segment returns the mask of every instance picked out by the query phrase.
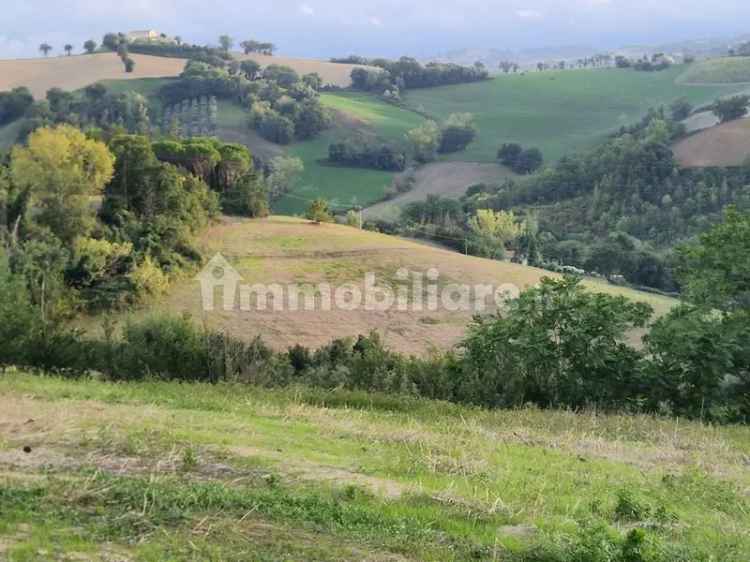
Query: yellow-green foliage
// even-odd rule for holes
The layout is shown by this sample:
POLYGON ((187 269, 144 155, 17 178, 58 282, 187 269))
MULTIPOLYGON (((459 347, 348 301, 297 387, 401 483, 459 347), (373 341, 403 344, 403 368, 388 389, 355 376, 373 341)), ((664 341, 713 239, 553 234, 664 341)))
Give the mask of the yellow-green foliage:
POLYGON ((152 260, 150 256, 146 256, 144 260, 130 273, 130 278, 134 284, 137 297, 142 300, 144 297, 157 296, 166 292, 169 286, 169 281, 168 277, 156 263, 152 260))

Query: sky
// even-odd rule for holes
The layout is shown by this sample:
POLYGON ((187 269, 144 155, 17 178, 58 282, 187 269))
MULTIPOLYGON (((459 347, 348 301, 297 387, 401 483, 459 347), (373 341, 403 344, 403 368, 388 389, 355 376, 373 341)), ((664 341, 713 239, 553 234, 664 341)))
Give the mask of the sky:
POLYGON ((529 0, 372 0, 365 2, 346 0, 145 0, 0 0, 0 58, 39 57, 38 46, 47 41, 58 55, 67 42, 79 49, 87 38, 99 40, 105 32, 153 29, 199 44, 216 43, 219 34, 228 34, 239 41, 248 38, 274 42, 283 54, 313 57, 343 56, 348 54, 427 57, 462 48, 513 50, 543 47, 578 46, 607 49, 636 44, 656 44, 707 37, 729 37, 750 31, 750 4, 749 0, 529 0))

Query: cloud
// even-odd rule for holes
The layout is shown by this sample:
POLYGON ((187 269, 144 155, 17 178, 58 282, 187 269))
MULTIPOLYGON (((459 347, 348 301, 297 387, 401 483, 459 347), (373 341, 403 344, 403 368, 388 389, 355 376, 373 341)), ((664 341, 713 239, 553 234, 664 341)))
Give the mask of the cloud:
POLYGON ((315 11, 313 7, 306 3, 304 3, 299 5, 299 12, 306 16, 311 16, 315 15, 315 11))
POLYGON ((544 16, 541 11, 530 9, 521 9, 516 11, 516 15, 520 18, 529 20, 540 19, 544 16))
POLYGON ((375 16, 372 16, 368 18, 368 22, 373 26, 377 27, 381 27, 383 25, 382 21, 379 17, 375 16))

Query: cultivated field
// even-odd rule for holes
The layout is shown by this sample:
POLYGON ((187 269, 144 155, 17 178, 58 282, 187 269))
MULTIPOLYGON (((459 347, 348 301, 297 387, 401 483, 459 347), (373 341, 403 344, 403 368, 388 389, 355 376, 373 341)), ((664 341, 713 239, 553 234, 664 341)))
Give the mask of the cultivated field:
MULTIPOLYGON (((415 280, 399 281, 396 274, 400 267, 423 274, 433 267, 439 271, 438 287, 456 283, 503 285, 507 283, 524 288, 536 283, 544 276, 555 276, 546 271, 515 264, 472 257, 386 235, 358 230, 348 226, 328 224, 316 225, 303 220, 286 217, 273 217, 265 220, 226 219, 206 232, 202 239, 203 250, 209 257, 220 251, 241 274, 245 283, 316 285, 325 282, 335 287, 348 283, 362 284, 365 273, 375 273, 377 285, 414 290, 415 280)), ((298 344, 317 348, 333 339, 379 331, 389 346, 401 352, 423 354, 434 348, 447 349, 462 338, 474 312, 451 312, 442 307, 437 311, 381 311, 353 310, 274 311, 272 305, 265 311, 215 310, 206 314, 202 311, 199 284, 189 279, 176 284, 163 299, 135 315, 140 316, 158 310, 189 314, 197 321, 243 338, 260 336, 277 350, 298 344)), ((633 291, 593 280, 587 282, 591 288, 648 302, 661 314, 676 302, 670 299, 633 291)), ((100 329, 99 318, 85 322, 90 329, 100 329)))
POLYGON ((674 147, 675 157, 683 167, 739 166, 746 162, 750 156, 750 119, 740 119, 704 130, 680 141, 674 147))
POLYGON ((492 163, 448 162, 437 162, 419 167, 414 175, 414 187, 409 191, 390 200, 373 205, 365 210, 365 218, 392 221, 398 220, 402 208, 409 203, 426 199, 428 195, 437 195, 442 197, 459 198, 465 194, 467 187, 478 184, 498 185, 505 179, 515 175, 505 167, 492 163))
POLYGON ((247 55, 240 53, 235 53, 235 57, 239 60, 253 60, 259 63, 263 67, 273 64, 287 66, 295 70, 298 74, 302 75, 317 72, 323 80, 324 84, 332 85, 342 87, 349 87, 351 84, 351 74, 352 70, 363 66, 350 64, 338 64, 320 60, 279 56, 276 55, 272 56, 252 53, 247 55))
POLYGON ((186 61, 181 59, 158 57, 134 54, 130 56, 137 62, 133 73, 126 73, 122 61, 114 52, 101 54, 14 60, 0 60, 0 91, 7 90, 20 86, 28 87, 36 99, 44 99, 47 91, 54 87, 72 91, 102 80, 129 80, 145 78, 178 76, 182 71, 186 61))
POLYGON ((641 416, 612 416, 526 409, 490 412, 447 404, 370 394, 303 390, 271 391, 240 385, 206 385, 153 382, 115 384, 8 373, 0 381, 0 559, 11 561, 85 560, 129 562, 220 560, 288 561, 299 560, 375 562, 500 560, 508 562, 591 560, 625 560, 746 562, 750 549, 750 471, 750 428, 721 427, 641 416), (612 542, 635 529, 649 537, 633 557, 613 557, 612 542))
POLYGON ((689 84, 717 84, 750 83, 750 57, 725 57, 705 60, 695 63, 689 66, 685 73, 678 78, 678 82, 689 84))
POLYGON ((679 66, 661 72, 639 72, 618 69, 547 72, 530 72, 523 75, 502 76, 486 82, 411 91, 404 97, 408 105, 442 120, 455 111, 474 113, 480 131, 477 139, 466 152, 452 155, 450 159, 486 162, 495 161, 498 146, 506 142, 516 142, 541 148, 547 160, 556 160, 565 154, 590 147, 621 126, 635 123, 651 108, 685 97, 696 105, 707 103, 719 96, 741 90, 744 86, 728 85, 690 86, 676 83, 675 79, 685 71, 685 67, 679 66))

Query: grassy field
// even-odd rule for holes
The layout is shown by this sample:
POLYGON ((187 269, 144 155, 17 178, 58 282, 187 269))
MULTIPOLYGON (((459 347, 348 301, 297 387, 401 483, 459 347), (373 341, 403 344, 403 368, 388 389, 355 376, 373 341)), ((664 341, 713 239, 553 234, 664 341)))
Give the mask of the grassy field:
POLYGON ((133 73, 125 73, 122 62, 116 53, 100 53, 102 54, 13 60, 0 60, 0 91, 9 90, 18 86, 27 86, 37 99, 44 99, 47 91, 54 87, 72 91, 103 80, 137 80, 142 78, 165 77, 173 77, 181 74, 186 61, 182 59, 166 58, 134 54, 130 56, 137 62, 133 73))
POLYGON ((718 427, 642 416, 612 416, 526 409, 492 412, 406 398, 300 389, 272 392, 240 385, 196 385, 154 382, 118 384, 7 373, 0 380, 0 558, 10 562, 60 560, 141 561, 249 560, 424 561, 500 560, 509 562, 624 561, 664 562, 699 561, 745 562, 750 554, 750 472, 750 428, 718 427))
POLYGON ((739 119, 703 130, 680 141, 673 148, 677 161, 684 167, 740 166, 750 159, 750 119, 739 119))
POLYGON ((370 95, 343 92, 322 94, 321 100, 324 105, 336 111, 338 115, 335 126, 315 139, 291 145, 286 152, 302 159, 305 165, 305 170, 292 193, 275 204, 275 211, 285 214, 302 213, 313 199, 319 196, 326 197, 333 205, 366 205, 381 199, 393 180, 394 174, 390 172, 358 168, 351 168, 327 165, 324 161, 327 157, 329 144, 359 132, 390 141, 403 142, 405 132, 422 123, 422 117, 416 114, 385 103, 370 95))
POLYGON ((499 77, 490 81, 464 85, 411 91, 404 97, 407 104, 441 120, 455 112, 469 112, 474 114, 480 130, 478 138, 465 153, 454 154, 451 159, 488 162, 495 160, 497 150, 505 141, 540 147, 547 160, 555 160, 566 154, 592 146, 613 130, 636 121, 644 115, 649 108, 668 103, 679 97, 685 97, 695 104, 707 103, 720 95, 737 91, 740 86, 689 86, 674 82, 686 69, 682 65, 664 71, 654 73, 612 69, 549 72, 499 77))
MULTIPOLYGON (((272 217, 264 220, 226 219, 206 231, 199 242, 206 256, 221 252, 237 270, 247 284, 296 284, 312 292, 322 282, 335 288, 351 282, 362 289, 365 273, 373 272, 378 287, 406 287, 413 293, 417 283, 413 276, 404 282, 396 274, 402 267, 422 276, 433 267, 439 271, 438 287, 444 288, 453 283, 500 286, 508 283, 522 289, 535 284, 544 276, 556 276, 543 270, 516 264, 473 257, 382 234, 365 231, 343 225, 325 224, 319 225, 288 217, 272 217)), ((178 314, 187 313, 197 322, 245 339, 261 336, 273 348, 284 350, 296 344, 317 348, 336 338, 355 336, 377 330, 390 347, 403 353, 425 355, 435 348, 447 350, 462 339, 474 313, 474 309, 454 311, 441 305, 432 310, 375 310, 358 307, 354 310, 333 309, 292 310, 288 308, 244 311, 238 306, 226 311, 220 306, 210 312, 202 311, 200 285, 191 279, 175 283, 167 295, 134 315, 138 317, 161 311, 178 314)), ((589 279, 586 284, 591 289, 647 302, 661 315, 669 310, 676 300, 636 291, 589 279)), ((95 317, 83 322, 82 327, 94 332, 101 329, 101 318, 95 317)), ((119 326, 125 325, 126 316, 118 317, 119 326)), ((493 311, 495 306, 488 302, 485 312, 493 311)), ((473 295, 470 301, 474 303, 483 300, 473 295)), ((427 282, 423 281, 422 294, 426 289, 427 282)), ((632 334, 637 344, 639 334, 632 334)))
POLYGON ((717 84, 750 83, 750 57, 726 57, 724 58, 716 58, 698 62, 690 66, 685 73, 678 78, 678 81, 686 84, 717 84))

